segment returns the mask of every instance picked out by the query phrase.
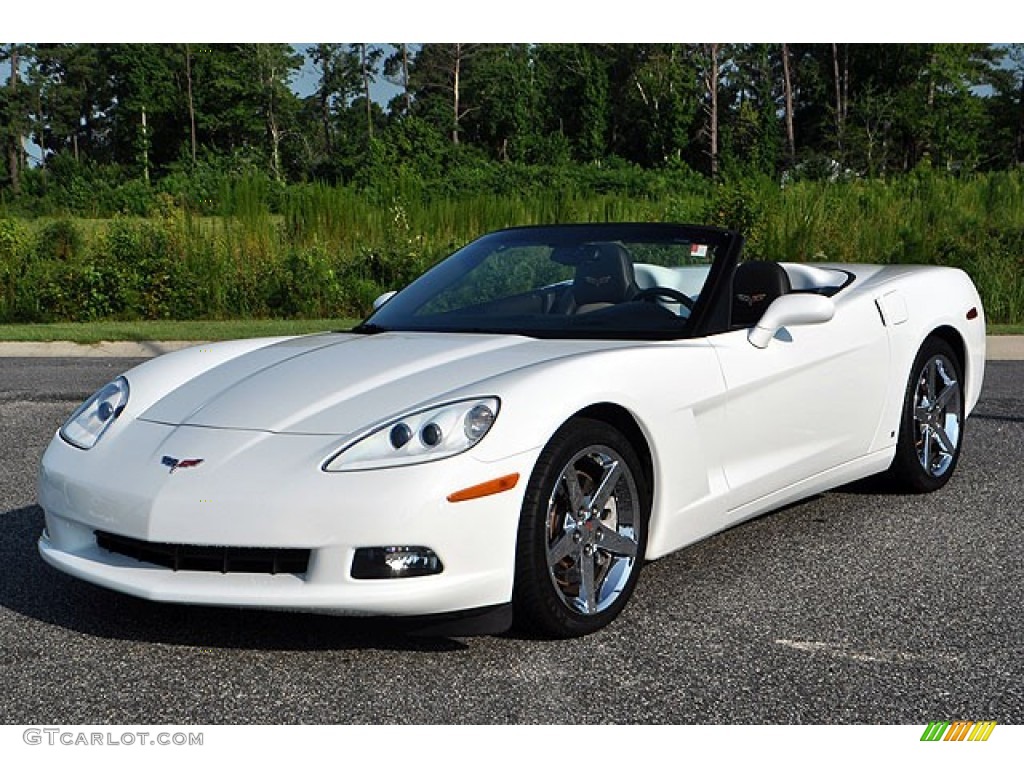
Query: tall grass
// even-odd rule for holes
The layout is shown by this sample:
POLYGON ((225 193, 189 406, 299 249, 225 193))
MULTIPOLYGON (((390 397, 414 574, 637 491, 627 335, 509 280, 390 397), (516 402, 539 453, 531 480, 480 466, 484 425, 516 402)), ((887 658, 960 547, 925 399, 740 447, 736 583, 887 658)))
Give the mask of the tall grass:
POLYGON ((376 294, 403 285, 444 256, 484 232, 507 226, 564 222, 625 221, 678 221, 735 227, 746 235, 748 255, 762 258, 811 261, 948 264, 966 269, 978 284, 992 322, 1024 323, 1024 173, 995 173, 962 179, 923 171, 890 181, 802 182, 781 186, 766 178, 747 178, 721 184, 659 185, 647 194, 579 193, 565 186, 526 193, 470 194, 457 198, 428 196, 414 186, 366 191, 321 185, 277 187, 257 178, 225 182, 220 192, 220 216, 199 217, 172 203, 157 217, 98 220, 0 218, 0 323, 90 319, 278 317, 315 318, 364 315, 376 294))

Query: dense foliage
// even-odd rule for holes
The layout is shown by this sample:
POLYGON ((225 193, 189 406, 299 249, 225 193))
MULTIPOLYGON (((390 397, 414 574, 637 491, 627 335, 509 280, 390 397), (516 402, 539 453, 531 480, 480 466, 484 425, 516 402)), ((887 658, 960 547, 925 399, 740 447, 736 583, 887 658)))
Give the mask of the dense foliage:
POLYGON ((0 51, 8 76, 0 98, 0 137, 5 151, 0 186, 27 196, 22 208, 100 215, 152 205, 143 187, 117 192, 124 185, 165 182, 162 188, 201 208, 213 199, 208 177, 257 171, 276 181, 319 181, 370 186, 411 183, 449 193, 452 168, 471 168, 484 177, 494 176, 496 163, 529 168, 578 164, 688 170, 701 174, 889 177, 924 164, 955 173, 1013 168, 1024 162, 1024 53, 1020 47, 977 44, 391 44, 315 44, 300 52, 285 44, 4 44, 0 51), (304 66, 316 73, 301 97, 290 86, 304 66), (370 97, 386 81, 397 95, 385 108, 370 97), (41 167, 27 167, 22 146, 29 138, 41 167), (97 184, 104 193, 98 199, 84 192, 97 184))
POLYGON ((750 252, 769 258, 933 262, 964 266, 981 286, 992 319, 1024 321, 1024 176, 1024 47, 975 44, 630 44, 626 45, 316 44, 302 51, 280 44, 5 44, 0 47, 0 218, 0 322, 98 318, 359 315, 377 293, 400 285, 455 246, 491 228, 515 224, 581 220, 672 220, 736 226, 747 234, 750 252), (300 96, 292 85, 301 66, 316 71, 308 95, 300 96), (395 95, 387 106, 372 98, 386 81, 395 95))
POLYGON ((221 190, 225 215, 204 217, 172 205, 150 217, 117 216, 110 219, 0 217, 0 322, 40 322, 67 319, 134 318, 303 317, 360 316, 379 293, 402 285, 439 258, 483 232, 507 225, 575 221, 694 221, 741 228, 747 235, 747 253, 763 258, 888 263, 937 263, 965 268, 979 285, 991 321, 1021 323, 1024 317, 1024 173, 995 171, 973 179, 958 179, 928 169, 889 181, 798 181, 782 186, 765 176, 716 185, 711 181, 660 189, 660 176, 650 179, 651 195, 630 190, 580 194, 557 189, 516 194, 477 194, 456 199, 395 196, 385 200, 355 189, 318 184, 292 185, 275 191, 262 176, 244 179, 221 190))

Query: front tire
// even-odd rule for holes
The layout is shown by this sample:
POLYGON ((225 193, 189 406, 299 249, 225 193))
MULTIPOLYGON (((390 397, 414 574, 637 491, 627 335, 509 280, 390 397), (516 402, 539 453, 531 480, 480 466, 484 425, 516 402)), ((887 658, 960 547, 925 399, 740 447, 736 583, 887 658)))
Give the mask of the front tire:
POLYGON ((521 628, 550 637, 572 637, 591 633, 606 626, 622 611, 635 586, 646 548, 650 495, 640 461, 628 440, 617 430, 602 421, 580 418, 571 420, 558 431, 541 453, 527 487, 518 533, 515 584, 513 599, 516 621, 521 628))
POLYGON ((914 361, 906 391, 895 457, 889 471, 890 478, 902 489, 919 493, 935 491, 944 486, 952 475, 959 460, 964 430, 963 372, 952 347, 940 338, 930 337, 923 344, 914 361))

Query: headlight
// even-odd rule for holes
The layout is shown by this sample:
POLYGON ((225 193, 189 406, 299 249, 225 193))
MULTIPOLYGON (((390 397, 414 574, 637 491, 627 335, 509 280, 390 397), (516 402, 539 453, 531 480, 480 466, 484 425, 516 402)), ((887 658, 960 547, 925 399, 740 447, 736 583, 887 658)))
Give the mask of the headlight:
POLYGON ((76 447, 87 450, 93 447, 122 412, 129 398, 129 386, 125 377, 119 377, 102 388, 80 406, 61 428, 60 435, 67 442, 76 447))
POLYGON ((456 455, 470 449, 486 435, 495 420, 499 407, 499 399, 491 397, 455 402, 412 413, 388 422, 350 444, 327 460, 322 469, 328 471, 348 471, 374 469, 427 462, 456 455))

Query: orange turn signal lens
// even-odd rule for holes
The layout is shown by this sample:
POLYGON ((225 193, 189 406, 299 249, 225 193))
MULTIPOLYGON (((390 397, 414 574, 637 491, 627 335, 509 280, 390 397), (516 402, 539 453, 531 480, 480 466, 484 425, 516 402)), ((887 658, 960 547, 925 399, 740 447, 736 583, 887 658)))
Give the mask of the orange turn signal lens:
POLYGON ((518 473, 514 473, 460 490, 447 496, 447 500, 453 503, 465 501, 492 495, 513 489, 517 484, 520 476, 518 473))

